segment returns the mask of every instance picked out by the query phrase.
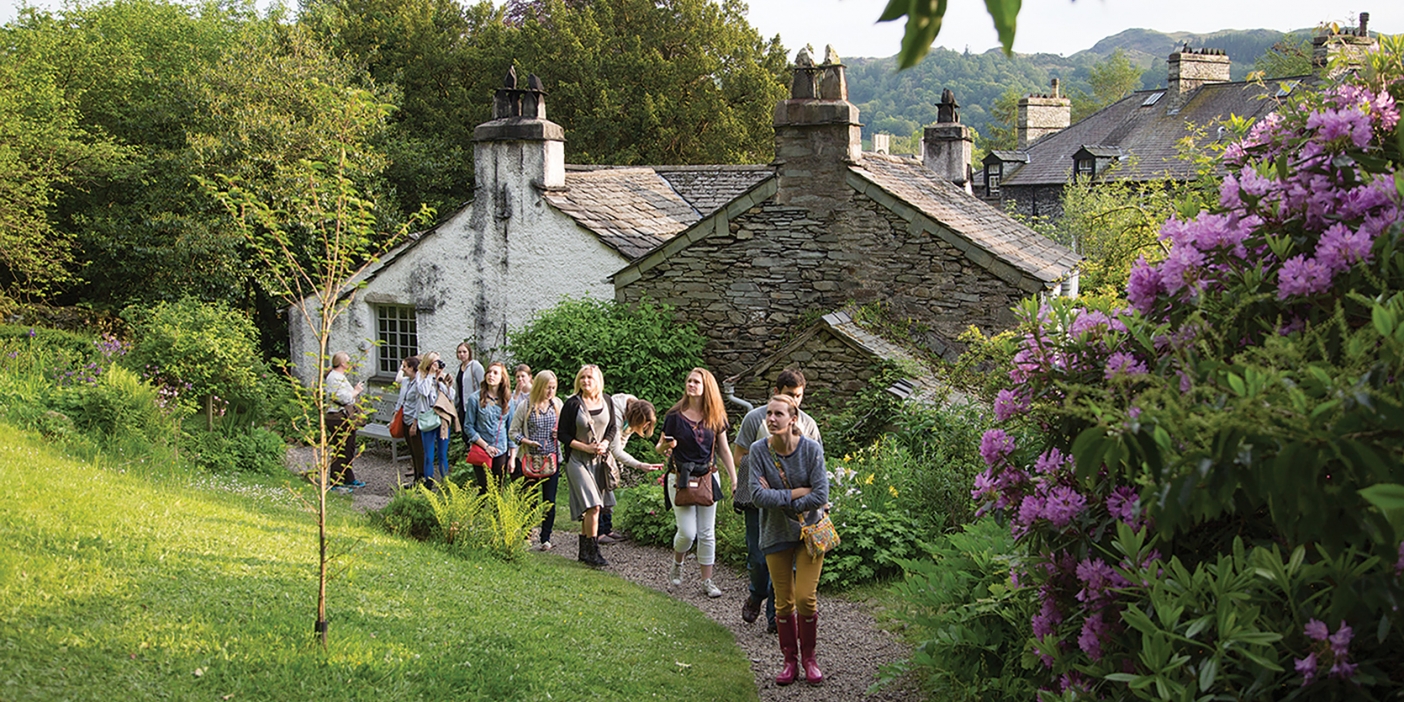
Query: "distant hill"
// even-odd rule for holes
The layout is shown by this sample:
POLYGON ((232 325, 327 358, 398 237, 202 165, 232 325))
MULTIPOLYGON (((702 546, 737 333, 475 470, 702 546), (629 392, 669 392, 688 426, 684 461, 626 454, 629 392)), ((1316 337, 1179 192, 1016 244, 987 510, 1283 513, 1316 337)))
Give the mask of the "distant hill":
POLYGON ((1065 93, 1075 91, 1090 92, 1089 69, 1119 48, 1142 69, 1142 90, 1165 85, 1168 55, 1187 41, 1191 47, 1224 49, 1232 61, 1231 78, 1242 81, 1256 60, 1287 34, 1266 29, 1226 30, 1203 34, 1182 32, 1168 33, 1144 29, 1130 29, 1098 41, 1092 48, 1067 56, 1052 54, 1017 54, 1007 57, 996 48, 983 53, 959 52, 939 47, 913 69, 897 73, 895 58, 847 58, 850 100, 860 108, 865 139, 875 132, 906 136, 937 118, 935 105, 943 88, 951 88, 962 107, 962 121, 987 135, 994 101, 1010 86, 1022 93, 1047 93, 1050 79, 1058 77, 1065 93))

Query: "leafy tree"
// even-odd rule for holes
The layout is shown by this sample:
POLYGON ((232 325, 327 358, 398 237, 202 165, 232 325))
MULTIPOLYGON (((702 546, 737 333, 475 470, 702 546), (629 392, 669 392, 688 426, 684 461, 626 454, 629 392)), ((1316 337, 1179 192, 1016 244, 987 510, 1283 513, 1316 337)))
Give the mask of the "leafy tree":
MULTIPOLYGON (((273 170, 277 187, 267 187, 269 180, 222 174, 216 179, 202 179, 203 188, 225 207, 237 230, 250 245, 264 274, 267 286, 294 310, 295 323, 304 324, 318 341, 317 367, 328 367, 331 355, 330 338, 337 319, 354 300, 354 294, 342 295, 350 281, 373 261, 377 249, 394 243, 377 234, 374 201, 364 196, 357 186, 369 149, 365 139, 379 128, 393 108, 373 91, 342 84, 316 71, 321 64, 313 59, 309 65, 297 62, 253 76, 244 88, 262 87, 271 99, 253 104, 254 114, 234 120, 237 135, 262 135, 264 123, 287 124, 308 137, 311 146, 297 162, 276 164, 273 170), (290 103, 282 99, 294 94, 298 97, 290 103)), ((331 448, 343 443, 346 424, 333 433, 326 420, 328 405, 323 374, 318 373, 312 387, 299 394, 301 417, 297 425, 303 440, 314 448, 317 522, 319 559, 316 630, 325 649, 328 629, 326 594, 329 560, 325 497, 332 486, 329 473, 331 448)), ((260 172, 246 157, 231 164, 235 175, 260 172)))
POLYGON ((520 75, 539 74, 548 92, 548 117, 566 127, 570 160, 583 163, 642 164, 732 163, 769 161, 773 143, 771 116, 775 103, 785 95, 786 57, 777 37, 765 42, 746 21, 744 6, 736 0, 719 3, 708 0, 601 0, 589 3, 521 2, 498 8, 486 2, 461 10, 446 0, 329 0, 308 13, 308 23, 339 52, 364 65, 378 84, 393 82, 404 97, 384 143, 391 160, 388 174, 402 207, 419 205, 415 197, 444 210, 458 207, 471 193, 473 127, 489 119, 491 93, 514 63, 520 75))
POLYGON ((1018 102, 1022 95, 1018 90, 1011 88, 998 96, 991 108, 992 120, 988 127, 988 137, 981 134, 977 135, 978 153, 973 156, 976 163, 991 151, 1015 149, 1017 145, 1017 120, 1018 102))
POLYGON ((1313 48, 1310 34, 1287 34, 1253 62, 1252 73, 1266 79, 1310 75, 1313 71, 1312 60, 1313 48))
POLYGON ((27 47, 22 60, 38 64, 56 75, 55 86, 74 110, 76 127, 123 149, 129 157, 107 167, 102 177, 69 184, 55 201, 50 226, 76 241, 75 281, 58 301, 94 301, 103 306, 121 307, 136 301, 172 300, 188 294, 240 303, 241 276, 237 246, 213 227, 212 202, 191 185, 190 175, 194 161, 185 140, 187 125, 204 111, 192 78, 217 60, 237 37, 237 27, 253 19, 251 6, 238 4, 189 6, 161 0, 115 0, 106 3, 68 6, 58 13, 34 11, 23 14, 9 30, 15 41, 27 47))
MULTIPOLYGON (((26 31, 12 24, 0 29, 0 309, 14 301, 48 293, 72 278, 73 233, 55 227, 48 214, 65 187, 83 187, 122 163, 128 152, 81 125, 77 108, 59 84, 63 78, 54 64, 33 59, 55 50, 58 36, 26 31)), ((34 21, 35 9, 23 8, 24 21, 34 21)))
POLYGON ((1117 101, 1139 88, 1143 71, 1129 60, 1122 48, 1117 48, 1111 55, 1095 64, 1089 70, 1088 81, 1091 85, 1092 97, 1098 109, 1117 101))

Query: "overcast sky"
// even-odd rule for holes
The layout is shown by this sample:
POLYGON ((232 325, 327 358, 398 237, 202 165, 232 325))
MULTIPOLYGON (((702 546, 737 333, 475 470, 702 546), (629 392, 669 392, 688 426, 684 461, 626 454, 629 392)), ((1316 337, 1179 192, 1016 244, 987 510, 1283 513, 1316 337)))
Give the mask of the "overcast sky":
MULTIPOLYGON (((1358 11, 1371 12, 1370 28, 1388 34, 1404 32, 1404 1, 1380 0, 1359 7, 1309 0, 1075 0, 1023 0, 1013 50, 1023 53, 1047 52, 1067 55, 1090 47, 1102 38, 1132 28, 1203 33, 1224 29, 1266 29, 1287 30, 1314 27, 1323 22, 1334 21, 1353 26, 1358 11)), ((890 56, 899 50, 904 20, 876 24, 886 0, 750 0, 750 22, 767 38, 778 33, 791 54, 808 42, 822 53, 824 45, 832 44, 840 56, 890 56)), ((935 45, 978 52, 998 46, 998 37, 981 0, 949 0, 948 12, 935 45)))
MULTIPOLYGON (((1265 28, 1283 30, 1310 28, 1328 20, 1353 25, 1358 11, 1371 12, 1370 28, 1389 34, 1404 32, 1404 3, 1399 0, 1375 0, 1372 6, 1355 7, 1309 0, 1074 0, 1024 0, 1013 50, 1024 53, 1047 52, 1067 55, 1090 47, 1101 38, 1135 27, 1166 31, 1208 32, 1223 29, 1265 28)), ((799 46, 812 43, 821 54, 826 44, 832 44, 841 56, 889 56, 899 51, 904 22, 875 23, 887 0, 750 0, 750 21, 767 38, 778 33, 792 56, 799 46)), ((981 0, 949 0, 948 13, 935 44, 958 50, 983 51, 998 45, 997 35, 981 0)), ((12 21, 20 4, 19 0, 0 0, 0 22, 12 21)), ((32 4, 54 8, 61 6, 59 0, 33 0, 32 4)), ((259 7, 267 7, 272 0, 258 0, 259 7)))

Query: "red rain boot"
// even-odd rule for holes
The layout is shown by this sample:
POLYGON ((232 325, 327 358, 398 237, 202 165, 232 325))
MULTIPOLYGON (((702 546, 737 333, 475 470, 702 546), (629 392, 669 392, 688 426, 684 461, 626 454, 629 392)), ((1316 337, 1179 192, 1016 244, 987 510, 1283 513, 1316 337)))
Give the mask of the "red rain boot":
POLYGON ((804 676, 808 683, 813 684, 823 683, 823 674, 817 664, 815 653, 817 638, 817 613, 809 616, 795 616, 798 620, 798 633, 800 653, 804 676))
POLYGON ((777 685, 786 686, 795 682, 798 674, 798 666, 797 619, 796 615, 792 614, 787 617, 783 616, 777 616, 776 621, 780 646, 784 659, 784 666, 775 679, 777 685))

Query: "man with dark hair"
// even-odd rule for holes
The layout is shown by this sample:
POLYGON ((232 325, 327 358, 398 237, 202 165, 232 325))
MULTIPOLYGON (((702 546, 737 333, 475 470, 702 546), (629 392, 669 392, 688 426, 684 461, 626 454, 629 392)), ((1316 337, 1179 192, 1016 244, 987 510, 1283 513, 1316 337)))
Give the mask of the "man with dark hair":
MULTIPOLYGON (((762 403, 743 418, 732 448, 738 472, 734 503, 744 514, 747 551, 747 566, 750 577, 749 595, 743 606, 742 617, 745 622, 752 623, 758 618, 761 604, 766 603, 768 632, 776 631, 773 591, 764 554, 759 547, 760 525, 760 511, 751 504, 748 452, 751 445, 758 440, 768 438, 769 434, 765 426, 766 403, 762 403)), ((806 381, 801 371, 787 368, 777 376, 773 394, 790 396, 799 404, 803 399, 806 381)), ((812 417, 800 409, 797 423, 802 435, 822 444, 819 429, 812 417)))

